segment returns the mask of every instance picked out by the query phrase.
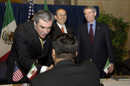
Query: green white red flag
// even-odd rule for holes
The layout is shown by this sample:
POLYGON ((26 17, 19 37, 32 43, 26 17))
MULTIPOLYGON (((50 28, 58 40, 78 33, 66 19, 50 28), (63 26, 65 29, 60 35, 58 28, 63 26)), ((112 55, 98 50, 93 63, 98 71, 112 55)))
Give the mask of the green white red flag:
POLYGON ((7 58, 10 52, 13 41, 13 37, 15 37, 13 35, 14 31, 16 28, 16 24, 14 16, 12 9, 12 7, 10 1, 11 0, 8 0, 7 5, 6 3, 6 8, 4 18, 2 29, 1 33, 0 44, 0 61, 6 61, 7 58))
POLYGON ((37 69, 35 65, 34 66, 34 62, 33 64, 27 75, 28 78, 31 79, 35 76, 36 76, 38 70, 37 69))
POLYGON ((46 0, 45 0, 44 5, 44 10, 45 10, 49 11, 46 0))
POLYGON ((103 69, 106 74, 108 73, 108 68, 110 67, 110 63, 108 59, 105 65, 104 69, 103 69))

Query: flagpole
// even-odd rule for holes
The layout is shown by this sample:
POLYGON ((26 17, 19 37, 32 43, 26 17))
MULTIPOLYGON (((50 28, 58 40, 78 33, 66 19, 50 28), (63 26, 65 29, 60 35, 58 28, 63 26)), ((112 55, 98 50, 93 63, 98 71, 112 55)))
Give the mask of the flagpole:
POLYGON ((28 17, 28 22, 30 19, 30 17, 34 16, 34 7, 33 0, 30 0, 29 6, 28 17))
POLYGON ((7 3, 5 0, 5 5, 6 7, 7 3))

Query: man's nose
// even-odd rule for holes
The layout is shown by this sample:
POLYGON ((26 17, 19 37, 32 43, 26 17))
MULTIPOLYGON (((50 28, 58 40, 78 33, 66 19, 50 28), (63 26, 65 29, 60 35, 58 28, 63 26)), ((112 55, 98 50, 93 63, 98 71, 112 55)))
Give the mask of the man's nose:
POLYGON ((50 30, 49 29, 45 29, 44 32, 44 33, 48 34, 50 30))

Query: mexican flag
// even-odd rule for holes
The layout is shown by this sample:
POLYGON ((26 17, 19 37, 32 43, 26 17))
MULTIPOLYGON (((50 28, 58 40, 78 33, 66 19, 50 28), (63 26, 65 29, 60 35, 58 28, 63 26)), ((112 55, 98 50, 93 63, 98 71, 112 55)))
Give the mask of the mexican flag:
POLYGON ((45 10, 49 11, 46 1, 47 0, 45 0, 44 5, 44 10, 45 10))
POLYGON ((108 68, 110 67, 110 63, 108 59, 105 65, 104 69, 103 69, 106 74, 108 73, 108 68))
POLYGON ((36 76, 38 70, 37 69, 35 65, 34 66, 34 62, 33 64, 27 75, 27 76, 29 79, 29 80, 33 78, 35 76, 36 76))
POLYGON ((11 0, 8 0, 7 5, 6 3, 6 8, 4 18, 2 29, 1 33, 0 44, 0 61, 6 61, 7 58, 10 52, 13 41, 13 34, 16 27, 16 24, 14 16, 12 9, 12 7, 10 1, 11 0))

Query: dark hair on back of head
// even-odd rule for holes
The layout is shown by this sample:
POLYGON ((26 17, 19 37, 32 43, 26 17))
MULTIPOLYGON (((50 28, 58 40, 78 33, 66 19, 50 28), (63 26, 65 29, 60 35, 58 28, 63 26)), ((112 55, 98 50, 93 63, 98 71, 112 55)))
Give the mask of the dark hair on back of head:
POLYGON ((76 37, 71 34, 65 33, 63 33, 57 36, 53 39, 53 43, 52 44, 54 49, 55 49, 57 59, 58 58, 72 58, 76 56, 77 46, 78 48, 78 43, 76 37))

